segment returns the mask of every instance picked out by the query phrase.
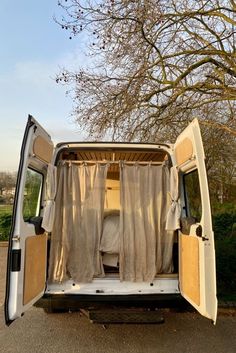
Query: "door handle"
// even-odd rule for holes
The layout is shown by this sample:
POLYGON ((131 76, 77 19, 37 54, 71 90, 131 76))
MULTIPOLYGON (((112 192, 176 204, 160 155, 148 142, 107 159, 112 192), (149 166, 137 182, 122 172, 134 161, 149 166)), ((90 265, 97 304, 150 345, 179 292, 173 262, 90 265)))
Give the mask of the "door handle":
POLYGON ((210 239, 202 235, 202 227, 200 224, 196 229, 196 235, 202 239, 204 241, 206 241, 210 239))

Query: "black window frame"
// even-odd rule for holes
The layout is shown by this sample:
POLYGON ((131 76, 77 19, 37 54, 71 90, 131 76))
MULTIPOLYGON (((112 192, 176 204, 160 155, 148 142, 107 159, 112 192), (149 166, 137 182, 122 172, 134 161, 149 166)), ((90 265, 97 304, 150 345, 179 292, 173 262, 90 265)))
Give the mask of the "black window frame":
POLYGON ((184 200, 184 208, 186 215, 186 217, 192 217, 196 219, 196 223, 200 223, 202 218, 203 209, 202 204, 202 199, 200 183, 199 173, 197 168, 187 173, 183 174, 183 182, 184 200), (186 187, 185 178, 193 173, 197 173, 198 179, 199 191, 200 197, 201 213, 199 221, 196 217, 195 217, 190 213, 189 200, 187 193, 186 187))
MULTIPOLYGON (((37 170, 37 169, 30 166, 27 166, 26 170, 26 174, 28 170, 30 170, 39 174, 42 176, 41 190, 40 193, 40 205, 38 213, 34 216, 33 217, 40 217, 40 213, 42 208, 42 200, 43 196, 44 182, 45 177, 42 171, 37 170)), ((24 222, 29 223, 32 217, 27 218, 29 219, 25 219, 24 216, 24 211, 23 213, 24 207, 24 199, 23 197, 22 210, 22 215, 24 222)), ((25 184, 24 186, 24 191, 25 189, 25 184)), ((25 183, 26 185, 26 181, 25 179, 25 183)))

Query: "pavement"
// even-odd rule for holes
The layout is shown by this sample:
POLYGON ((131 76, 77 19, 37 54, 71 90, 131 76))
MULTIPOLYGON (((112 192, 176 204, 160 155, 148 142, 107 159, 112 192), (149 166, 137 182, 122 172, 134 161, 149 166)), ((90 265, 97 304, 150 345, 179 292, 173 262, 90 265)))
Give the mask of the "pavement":
MULTIPOLYGON (((15 321, 8 327, 4 326, 3 315, 3 311, 0 320, 0 352, 3 353, 80 353, 150 353, 198 353, 202 352, 207 353, 236 353, 236 317, 233 311, 227 310, 220 312, 216 326, 212 325, 210 321, 202 317, 195 312, 177 313, 169 311, 164 311, 165 323, 160 325, 108 325, 106 329, 101 325, 97 324, 91 324, 86 317, 82 316, 78 313, 51 314, 47 314, 41 309, 33 307, 23 317, 15 321)), ((7 247, 0 247, 0 305, 4 301, 5 271, 7 247)))

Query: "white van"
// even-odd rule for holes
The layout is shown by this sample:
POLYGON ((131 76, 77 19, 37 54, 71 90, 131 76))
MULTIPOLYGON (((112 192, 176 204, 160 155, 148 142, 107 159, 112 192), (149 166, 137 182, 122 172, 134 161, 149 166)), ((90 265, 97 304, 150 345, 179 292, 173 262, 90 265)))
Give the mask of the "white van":
POLYGON ((118 314, 121 306, 155 308, 167 298, 184 297, 195 309, 215 323, 217 314, 216 280, 214 238, 212 228, 210 204, 202 141, 198 122, 196 119, 182 132, 174 144, 156 144, 101 142, 72 142, 60 143, 54 146, 50 137, 34 118, 29 116, 22 145, 13 215, 13 221, 9 244, 5 307, 5 317, 7 325, 22 315, 25 311, 36 303, 47 311, 80 309, 102 305, 102 308, 111 306, 118 314))

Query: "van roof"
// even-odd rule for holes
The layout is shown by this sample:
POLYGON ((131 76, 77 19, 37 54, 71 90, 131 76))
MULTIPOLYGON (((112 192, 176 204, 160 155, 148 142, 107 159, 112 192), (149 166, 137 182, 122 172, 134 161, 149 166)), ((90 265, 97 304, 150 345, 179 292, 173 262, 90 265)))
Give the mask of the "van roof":
POLYGON ((159 143, 151 142, 153 143, 139 142, 124 142, 104 141, 74 141, 70 142, 66 141, 68 142, 61 142, 56 145, 56 148, 59 148, 65 145, 66 146, 70 145, 70 147, 73 147, 73 145, 84 145, 86 148, 86 145, 90 145, 89 148, 93 145, 96 147, 103 145, 114 145, 122 147, 126 146, 129 147, 133 145, 134 146, 140 147, 143 145, 147 147, 149 146, 150 148, 155 147, 155 148, 159 147, 157 146, 170 148, 174 145, 170 143, 159 143))

